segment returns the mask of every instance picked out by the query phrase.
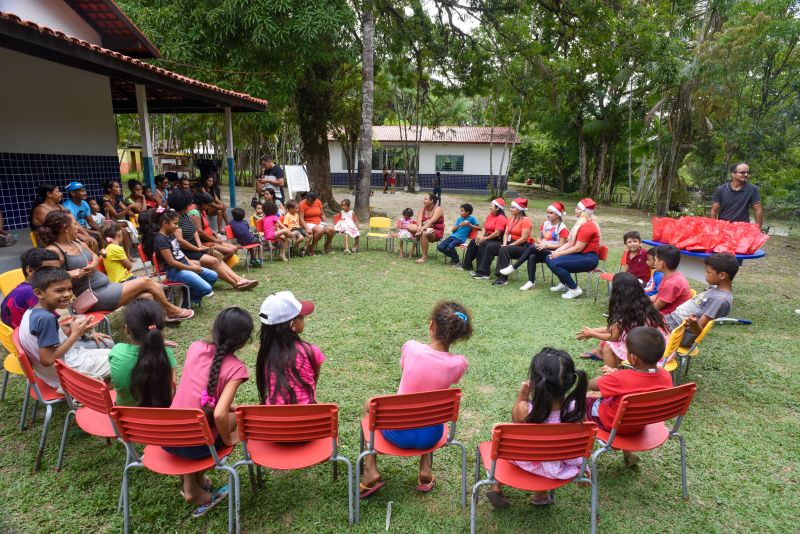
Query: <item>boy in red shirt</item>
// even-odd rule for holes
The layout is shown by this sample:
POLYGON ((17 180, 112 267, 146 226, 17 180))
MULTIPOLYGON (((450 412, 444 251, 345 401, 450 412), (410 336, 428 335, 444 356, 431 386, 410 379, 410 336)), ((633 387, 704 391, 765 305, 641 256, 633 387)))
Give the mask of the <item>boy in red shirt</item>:
MULTIPOLYGON (((601 397, 586 397, 586 419, 592 421, 605 431, 611 431, 620 404, 623 396, 671 388, 673 383, 670 374, 663 369, 657 367, 657 362, 662 358, 665 348, 664 337, 659 330, 649 327, 636 327, 630 331, 626 339, 626 345, 628 352, 628 362, 635 368, 626 370, 614 371, 589 381, 588 391, 600 391, 601 397)), ((630 466, 635 465, 639 459, 634 453, 623 451, 625 464, 630 466)), ((640 432, 644 427, 627 426, 617 431, 620 435, 640 432)))
POLYGON ((650 269, 647 263, 647 251, 642 248, 641 234, 637 231, 627 231, 623 237, 623 241, 627 249, 625 253, 627 256, 625 264, 622 267, 622 271, 629 272, 638 278, 644 284, 650 281, 651 274, 650 269))
POLYGON ((672 245, 661 245, 656 248, 655 255, 655 270, 663 273, 663 278, 657 294, 650 297, 656 308, 664 315, 670 314, 679 306, 691 298, 691 289, 684 275, 677 271, 680 261, 680 250, 672 245))

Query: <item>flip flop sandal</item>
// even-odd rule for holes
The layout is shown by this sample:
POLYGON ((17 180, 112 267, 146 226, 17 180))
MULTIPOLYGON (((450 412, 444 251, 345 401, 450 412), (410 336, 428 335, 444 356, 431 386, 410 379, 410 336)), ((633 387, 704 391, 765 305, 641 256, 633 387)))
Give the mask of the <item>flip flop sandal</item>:
POLYGON ((192 517, 197 518, 204 515, 228 496, 228 486, 226 485, 211 493, 211 499, 208 503, 198 506, 192 513, 192 517))
POLYGON ((244 283, 240 284, 235 287, 236 290, 248 290, 254 288, 259 284, 259 280, 251 280, 244 283))
POLYGON ((490 490, 486 492, 486 497, 490 503, 494 508, 502 509, 507 508, 511 505, 507 498, 501 491, 490 490))
POLYGON ((429 492, 433 490, 435 485, 435 476, 431 474, 431 479, 427 483, 422 481, 424 480, 418 477, 418 484, 415 489, 420 492, 425 493, 429 492))
POLYGON ((378 480, 374 482, 370 487, 365 484, 360 482, 359 485, 359 498, 363 499, 367 498, 371 496, 381 488, 385 485, 385 482, 379 478, 378 480))
POLYGON ((582 359, 587 359, 597 361, 603 361, 603 359, 595 354, 591 352, 585 352, 580 355, 581 360, 582 359))
POLYGON ((168 322, 178 322, 191 319, 195 314, 194 310, 188 309, 183 309, 183 311, 178 315, 166 318, 165 321, 168 322))

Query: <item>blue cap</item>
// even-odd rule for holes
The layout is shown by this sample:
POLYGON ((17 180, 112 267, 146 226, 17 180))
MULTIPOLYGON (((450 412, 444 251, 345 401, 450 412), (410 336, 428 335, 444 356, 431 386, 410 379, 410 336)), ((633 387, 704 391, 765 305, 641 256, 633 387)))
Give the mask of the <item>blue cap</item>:
POLYGON ((65 192, 70 192, 85 188, 85 187, 82 183, 75 181, 73 181, 68 184, 65 188, 65 192))

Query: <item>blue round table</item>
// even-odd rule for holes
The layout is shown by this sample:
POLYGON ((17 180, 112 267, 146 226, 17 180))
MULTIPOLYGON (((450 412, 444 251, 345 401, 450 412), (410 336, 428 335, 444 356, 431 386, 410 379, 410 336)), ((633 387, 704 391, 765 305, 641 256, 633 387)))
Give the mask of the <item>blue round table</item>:
MULTIPOLYGON (((705 268, 704 259, 714 254, 709 252, 700 252, 681 250, 682 258, 678 270, 688 278, 705 284, 705 268)), ((736 254, 735 256, 740 265, 743 261, 763 258, 766 254, 761 248, 753 254, 736 254)), ((666 243, 646 239, 641 242, 651 246, 659 246, 666 243)))

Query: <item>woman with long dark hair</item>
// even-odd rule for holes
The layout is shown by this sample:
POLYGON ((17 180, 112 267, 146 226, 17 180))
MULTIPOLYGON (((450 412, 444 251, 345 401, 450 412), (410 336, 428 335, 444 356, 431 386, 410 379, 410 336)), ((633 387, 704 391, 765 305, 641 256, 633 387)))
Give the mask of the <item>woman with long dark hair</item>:
POLYGON ((421 220, 419 225, 412 224, 407 227, 408 231, 415 235, 420 242, 421 257, 415 261, 419 264, 426 262, 428 258, 428 250, 429 244, 440 241, 444 234, 445 227, 444 216, 442 208, 436 205, 436 197, 431 193, 425 193, 423 196, 423 207, 419 213, 421 220))
POLYGON ((122 283, 112 283, 105 274, 97 270, 98 256, 92 251, 77 241, 80 226, 70 213, 61 211, 52 211, 47 215, 43 224, 38 228, 37 233, 40 245, 56 253, 63 269, 67 271, 72 280, 74 293, 77 297, 91 288, 98 301, 88 311, 112 311, 139 297, 153 299, 161 306, 170 322, 182 321, 193 318, 193 310, 179 308, 167 300, 161 286, 157 281, 146 277, 132 279, 122 283))
MULTIPOLYGON (((491 202, 488 214, 486 218, 479 234, 475 239, 471 240, 466 249, 461 267, 467 271, 473 271, 473 263, 477 258, 480 262, 480 259, 488 247, 499 248, 504 230, 507 223, 507 218, 504 211, 505 203, 504 199, 500 198, 496 198, 491 202)), ((495 251, 492 256, 496 255, 495 251)))

